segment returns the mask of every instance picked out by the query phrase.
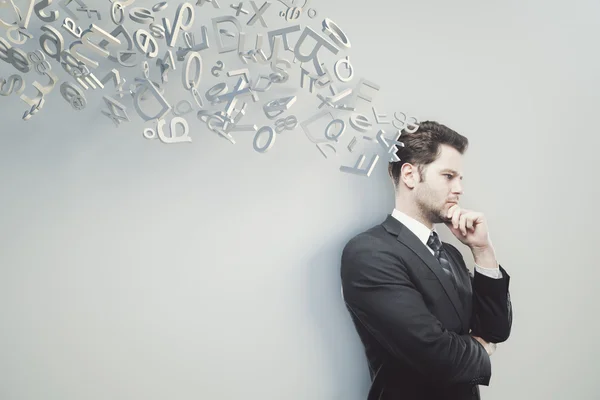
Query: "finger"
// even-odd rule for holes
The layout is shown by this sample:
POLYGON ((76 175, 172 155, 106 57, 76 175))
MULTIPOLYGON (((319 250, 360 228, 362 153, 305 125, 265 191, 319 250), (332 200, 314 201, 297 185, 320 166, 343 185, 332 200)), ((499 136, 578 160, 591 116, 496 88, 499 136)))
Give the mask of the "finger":
POLYGON ((461 232, 463 236, 466 236, 467 232, 466 233, 466 228, 467 214, 462 214, 459 219, 459 227, 461 232))
POLYGON ((483 214, 475 212, 474 212, 470 214, 469 218, 471 219, 472 229, 475 230, 476 226, 481 223, 483 222, 483 214))
POLYGON ((474 231, 477 219, 477 213, 473 212, 469 212, 465 214, 466 223, 465 221, 465 228, 469 231, 474 231))
POLYGON ((455 209, 455 206, 451 206, 448 210, 446 216, 446 224, 448 224, 450 222, 455 209))
POLYGON ((451 206, 448 211, 447 216, 450 220, 451 219, 454 212, 459 206, 456 204, 452 206, 451 206))
POLYGON ((475 225, 483 221, 483 214, 479 212, 477 212, 471 211, 473 212, 469 212, 471 218, 472 218, 475 225))
POLYGON ((459 228, 459 220, 461 213, 461 212, 460 208, 457 207, 452 216, 452 223, 454 228, 457 229, 459 228))
POLYGON ((474 231, 474 219, 471 217, 467 217, 466 220, 466 229, 469 231, 474 231))

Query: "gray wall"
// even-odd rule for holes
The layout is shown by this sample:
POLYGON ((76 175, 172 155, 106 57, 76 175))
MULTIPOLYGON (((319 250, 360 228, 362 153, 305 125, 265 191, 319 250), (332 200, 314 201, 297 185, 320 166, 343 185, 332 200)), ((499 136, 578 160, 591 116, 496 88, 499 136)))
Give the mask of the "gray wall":
MULTIPOLYGON (((342 157, 326 159, 299 129, 279 135, 272 150, 262 155, 252 149, 252 134, 238 134, 236 146, 210 132, 191 117, 193 143, 168 145, 141 137, 145 126, 131 108, 132 121, 117 129, 100 113, 101 95, 90 95, 88 109, 77 113, 59 96, 58 85, 41 112, 25 123, 19 119, 26 107, 14 96, 0 98, 3 140, 0 149, 0 400, 180 399, 234 399, 363 400, 369 384, 363 351, 342 303, 339 288, 339 256, 344 243, 357 232, 380 222, 393 207, 392 188, 381 160, 369 179, 339 172, 342 157)), ((599 325, 591 309, 599 298, 592 204, 598 194, 595 162, 600 58, 597 54, 600 6, 597 2, 519 1, 376 1, 356 3, 328 0, 310 4, 320 13, 316 20, 300 20, 317 30, 322 17, 328 16, 342 27, 353 44, 349 53, 357 78, 364 77, 382 86, 374 101, 388 115, 398 110, 445 123, 471 139, 466 165, 464 206, 486 213, 499 260, 512 276, 513 336, 492 355, 493 375, 491 386, 482 388, 483 399, 596 399, 600 390, 595 374, 599 351, 594 342, 599 325)), ((305 92, 291 111, 304 118, 314 115, 319 102, 305 92)), ((107 2, 89 1, 88 5, 105 11, 100 25, 111 30, 107 2)), ((216 14, 207 5, 197 8, 196 25, 216 14)), ((269 21, 276 21, 282 3, 274 2, 269 21)), ((17 71, 0 62, 1 78, 17 71)), ((205 77, 217 58, 205 58, 205 77)), ((173 19, 175 8, 172 4, 163 15, 173 19)), ((205 78, 204 91, 218 81, 205 78)), ((154 2, 140 1, 133 6, 151 6, 154 2)), ((457 243, 446 229, 443 238, 457 243)), ((221 0, 223 10, 231 3, 221 0)))

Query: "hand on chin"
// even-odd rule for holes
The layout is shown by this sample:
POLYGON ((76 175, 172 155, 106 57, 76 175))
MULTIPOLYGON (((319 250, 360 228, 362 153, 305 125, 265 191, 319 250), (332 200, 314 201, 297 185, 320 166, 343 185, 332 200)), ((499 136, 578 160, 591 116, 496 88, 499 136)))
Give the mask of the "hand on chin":
POLYGON ((446 225, 454 235, 464 244, 470 247, 482 247, 489 244, 489 239, 487 225, 484 215, 482 213, 470 210, 461 209, 458 204, 452 204, 448 210, 445 220, 446 225))

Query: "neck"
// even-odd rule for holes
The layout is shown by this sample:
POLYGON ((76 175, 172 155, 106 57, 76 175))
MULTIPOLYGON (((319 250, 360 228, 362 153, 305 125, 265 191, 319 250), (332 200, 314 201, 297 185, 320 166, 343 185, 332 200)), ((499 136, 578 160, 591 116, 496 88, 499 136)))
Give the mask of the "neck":
POLYGON ((396 196, 395 204, 395 208, 398 210, 420 222, 424 225, 430 229, 433 229, 433 223, 427 218, 423 214, 415 202, 410 199, 399 197, 401 196, 396 196))

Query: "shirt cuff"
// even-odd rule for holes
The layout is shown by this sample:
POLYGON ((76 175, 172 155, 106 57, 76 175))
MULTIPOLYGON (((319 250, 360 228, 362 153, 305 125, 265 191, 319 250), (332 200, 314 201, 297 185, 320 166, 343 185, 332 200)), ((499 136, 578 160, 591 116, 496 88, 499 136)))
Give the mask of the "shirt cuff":
POLYGON ((480 273, 488 277, 495 279, 500 279, 502 278, 502 274, 499 268, 492 268, 494 269, 489 268, 485 268, 475 264, 475 270, 480 273))

